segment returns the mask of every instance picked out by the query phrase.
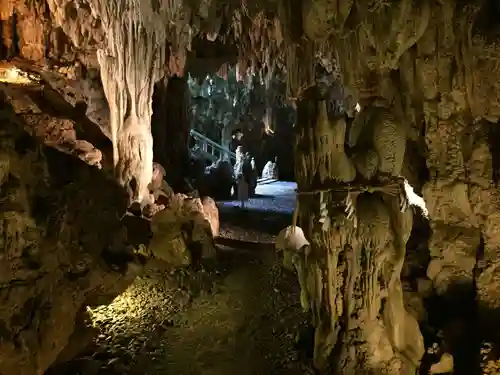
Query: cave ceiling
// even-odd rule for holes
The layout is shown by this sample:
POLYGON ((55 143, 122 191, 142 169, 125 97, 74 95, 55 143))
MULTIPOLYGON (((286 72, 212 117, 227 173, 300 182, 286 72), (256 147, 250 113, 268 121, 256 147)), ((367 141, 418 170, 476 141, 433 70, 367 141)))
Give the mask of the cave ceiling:
MULTIPOLYGON (((17 113, 30 114, 30 121, 24 121, 32 134, 36 115, 41 118, 39 128, 45 129, 42 113, 68 119, 78 130, 79 139, 96 147, 102 155, 102 160, 93 164, 112 164, 112 146, 101 138, 114 139, 110 123, 109 92, 103 91, 102 77, 103 71, 97 51, 105 51, 104 55, 116 60, 120 54, 141 56, 143 51, 118 40, 112 26, 118 13, 128 14, 129 20, 123 15, 122 24, 141 24, 145 39, 151 34, 152 58, 156 60, 152 79, 156 82, 162 78, 189 73, 194 77, 204 78, 208 74, 217 72, 224 77, 229 65, 237 66, 239 80, 247 73, 259 73, 270 79, 277 68, 283 68, 283 38, 274 4, 252 3, 251 7, 235 2, 221 4, 209 1, 170 1, 157 2, 145 7, 140 2, 128 1, 101 2, 97 1, 13 1, 1 0, 0 58, 3 62, 0 71, 0 80, 6 98, 17 113)), ((36 133, 51 145, 59 144, 59 149, 74 149, 74 145, 68 146, 67 136, 53 134, 43 135, 43 129, 36 133)), ((144 46, 149 42, 137 37, 144 46)), ((95 159, 94 151, 90 159, 95 159)))
MULTIPOLYGON (((500 93, 498 89, 498 27, 494 21, 497 7, 490 1, 422 1, 418 5, 410 0, 388 3, 380 1, 269 1, 265 2, 159 1, 148 3, 131 0, 95 1, 40 0, 24 1, 1 0, 0 82, 4 96, 25 128, 48 144, 99 167, 120 169, 120 130, 126 125, 127 103, 132 102, 137 113, 137 126, 149 134, 153 85, 161 79, 188 74, 202 79, 213 72, 225 78, 229 66, 235 66, 238 80, 249 74, 259 74, 265 83, 278 73, 286 72, 287 96, 292 102, 318 81, 318 65, 324 66, 321 74, 345 87, 334 100, 348 100, 349 107, 358 102, 363 106, 375 102, 390 103, 409 126, 408 138, 429 147, 429 141, 422 137, 424 129, 431 127, 436 118, 441 121, 457 117, 453 126, 463 130, 465 124, 496 123, 500 115, 500 93)), ((139 172, 137 166, 135 171, 121 171, 121 184, 134 175, 144 174, 144 180, 149 180, 150 170, 139 172)), ((144 144, 151 142, 145 134, 144 144)))
MULTIPOLYGON (((294 51, 303 39, 309 40, 317 61, 332 71, 339 65, 343 73, 343 81, 358 97, 362 97, 371 75, 387 74, 399 70, 406 96, 412 94, 417 101, 438 89, 425 82, 434 74, 439 74, 441 83, 447 79, 445 70, 458 69, 463 71, 463 79, 475 82, 467 86, 464 99, 473 116, 496 120, 500 112, 500 104, 494 87, 497 55, 495 40, 496 32, 485 18, 492 13, 487 1, 423 1, 418 7, 407 0, 388 5, 380 1, 346 1, 262 2, 170 1, 158 1, 147 7, 133 1, 100 2, 96 0, 75 1, 55 0, 1 1, 1 58, 29 71, 45 72, 44 80, 73 106, 80 102, 96 106, 97 77, 91 72, 101 69, 96 52, 107 48, 108 56, 112 54, 106 44, 114 44, 123 49, 110 28, 114 12, 128 14, 134 23, 140 18, 148 30, 156 30, 156 42, 165 44, 158 51, 161 68, 156 77, 190 74, 201 77, 218 70, 225 64, 235 65, 240 73, 259 73, 270 77, 278 69, 288 69, 292 99, 299 89, 294 82, 294 51), (435 64, 428 64, 427 58, 417 58, 420 54, 432 55, 439 51, 435 64), (442 41, 437 45, 432 30, 437 31, 442 41), (445 64, 452 59, 454 67, 445 64)), ((109 116, 103 104, 89 117, 106 131, 109 116)), ((372 82, 370 89, 392 90, 372 82)), ((448 82, 449 92, 459 95, 451 86, 458 83, 448 82)), ((395 93, 379 93, 387 96, 395 93)))
POLYGON ((418 4, 409 0, 388 3, 381 1, 235 1, 222 3, 215 1, 155 1, 148 3, 131 0, 115 0, 107 2, 96 0, 39 0, 23 1, 1 0, 0 82, 5 96, 26 127, 50 144, 73 153, 75 147, 87 150, 77 152, 81 158, 99 166, 112 165, 118 151, 109 141, 116 144, 116 129, 122 127, 125 113, 117 94, 128 84, 129 97, 137 97, 137 105, 145 108, 139 117, 151 118, 146 107, 150 102, 154 83, 165 77, 191 75, 200 79, 213 72, 225 77, 229 66, 236 67, 238 80, 249 74, 259 74, 266 83, 278 72, 286 72, 287 96, 293 101, 316 82, 318 65, 337 82, 341 82, 351 103, 370 103, 375 99, 395 103, 398 111, 411 126, 410 139, 418 142, 429 116, 461 113, 464 121, 471 124, 483 121, 494 124, 500 117, 500 94, 496 84, 498 72, 498 27, 492 19, 497 12, 495 3, 487 1, 423 1, 418 4), (42 129, 47 129, 45 117, 53 115, 63 118, 84 145, 75 146, 75 141, 53 140, 63 135, 43 135, 44 130, 32 131, 38 120, 42 129), (148 89, 130 89, 147 80, 148 89))

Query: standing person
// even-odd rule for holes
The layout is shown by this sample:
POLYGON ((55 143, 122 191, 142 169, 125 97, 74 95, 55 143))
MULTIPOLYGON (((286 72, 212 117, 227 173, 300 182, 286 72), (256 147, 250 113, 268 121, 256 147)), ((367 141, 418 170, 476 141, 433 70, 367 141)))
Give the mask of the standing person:
POLYGON ((236 149, 242 145, 242 142, 243 132, 239 129, 232 133, 231 140, 229 147, 231 152, 236 152, 236 149))
POLYGON ((245 155, 243 151, 243 147, 239 145, 236 149, 236 162, 234 168, 234 178, 236 181, 236 188, 237 198, 241 203, 241 208, 244 208, 245 204, 249 197, 248 188, 249 190, 249 185, 245 173, 244 167, 245 159, 245 155))
POLYGON ((274 157, 274 162, 270 160, 267 162, 263 169, 262 174, 262 179, 278 179, 278 174, 277 157, 274 157))
POLYGON ((238 176, 237 185, 237 190, 238 200, 239 200, 241 204, 241 208, 245 208, 245 203, 249 198, 249 185, 246 180, 245 176, 242 174, 238 176))
POLYGON ((276 155, 274 159, 273 168, 272 177, 277 180, 279 179, 278 168, 278 158, 276 155))
POLYGON ((250 197, 254 197, 257 184, 258 177, 258 173, 254 157, 250 156, 249 155, 248 166, 248 175, 247 182, 249 185, 249 195, 250 197))

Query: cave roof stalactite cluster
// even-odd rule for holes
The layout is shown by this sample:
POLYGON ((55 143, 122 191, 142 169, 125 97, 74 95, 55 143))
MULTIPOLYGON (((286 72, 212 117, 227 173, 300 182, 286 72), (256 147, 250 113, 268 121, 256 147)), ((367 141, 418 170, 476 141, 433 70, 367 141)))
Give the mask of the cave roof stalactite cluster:
MULTIPOLYGON (((109 270, 104 260, 109 252, 123 255, 122 263, 135 264, 129 248, 149 245, 146 238, 127 239, 123 215, 130 201, 162 200, 161 195, 175 196, 178 202, 188 199, 163 188, 163 194, 150 194, 153 171, 153 144, 169 143, 168 129, 181 129, 173 120, 163 122, 161 132, 152 121, 154 85, 188 75, 199 79, 216 72, 223 77, 234 66, 238 80, 257 73, 267 88, 278 72, 287 78, 287 97, 297 104, 295 165, 299 191, 311 191, 322 185, 360 183, 370 185, 403 175, 426 199, 430 228, 428 275, 438 295, 453 304, 462 303, 453 292, 456 285, 467 285, 480 305, 480 329, 494 337, 499 299, 497 283, 499 260, 498 125, 500 111, 498 26, 492 21, 499 13, 493 1, 386 1, 363 0, 250 2, 101 0, 0 0, 2 119, 1 168, 2 270, 0 322, 0 374, 41 375, 67 345, 75 320, 91 296, 116 294, 131 280, 135 267, 109 270), (37 217, 40 201, 51 201, 46 222, 37 217), (357 102, 362 110, 353 121, 343 115, 357 102), (60 162, 73 172, 71 182, 56 170, 60 162), (66 306, 69 321, 59 318, 57 306, 66 306), (18 145, 34 138, 34 144, 23 148, 18 145), (59 161, 54 149, 79 159, 67 155, 59 161), (49 323, 61 319, 61 324, 52 329, 49 323), (83 204, 77 209, 70 204, 77 200, 83 204), (85 217, 99 217, 100 225, 85 217), (52 342, 35 344, 41 337, 52 342), (36 312, 25 317, 25 309, 36 312), (61 291, 55 298, 49 291, 61 291), (50 251, 65 247, 67 252, 50 251)), ((404 374, 419 365, 423 353, 417 319, 404 308, 400 264, 413 227, 410 211, 401 212, 397 198, 383 192, 347 194, 356 214, 357 226, 334 208, 327 213, 331 226, 318 225, 317 219, 324 214, 324 206, 342 206, 347 196, 342 192, 324 192, 319 199, 315 194, 300 195, 298 219, 312 248, 299 268, 316 329, 315 364, 322 368, 332 352, 339 356, 337 367, 347 375, 362 369, 404 374), (357 352, 350 352, 349 343, 361 343, 357 352)), ((172 112, 186 112, 187 102, 172 112)), ((185 90, 187 83, 181 79, 178 90, 185 90)), ((164 104, 177 98, 162 98, 164 104)))

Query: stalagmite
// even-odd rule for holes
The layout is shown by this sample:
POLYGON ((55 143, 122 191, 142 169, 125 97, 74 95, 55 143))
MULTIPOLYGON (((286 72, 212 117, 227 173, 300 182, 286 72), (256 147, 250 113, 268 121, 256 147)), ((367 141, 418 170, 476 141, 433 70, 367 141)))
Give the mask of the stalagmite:
POLYGON ((182 11, 182 3, 172 0, 163 0, 155 9, 151 3, 134 0, 113 0, 107 1, 91 0, 92 12, 100 16, 106 35, 105 46, 97 52, 104 90, 110 109, 110 125, 114 151, 113 153, 116 176, 120 183, 131 188, 131 201, 142 201, 147 195, 147 187, 152 178, 153 152, 153 144, 151 132, 152 97, 154 84, 162 76, 161 69, 165 60, 166 32, 165 25, 174 21, 177 14, 182 11))
POLYGON ((283 266, 290 271, 296 271, 301 291, 300 297, 301 305, 304 311, 308 311, 310 307, 308 290, 307 285, 307 273, 305 260, 308 252, 307 248, 310 246, 310 242, 306 238, 303 231, 299 226, 292 225, 283 229, 277 236, 275 245, 276 251, 283 251, 283 266))
MULTIPOLYGON (((407 374, 415 373, 424 352, 424 345, 417 320, 406 310, 403 298, 403 288, 400 276, 406 248, 413 222, 412 210, 402 209, 402 196, 407 200, 405 183, 400 174, 405 152, 406 132, 393 107, 368 106, 354 125, 354 134, 348 134, 347 144, 355 146, 348 151, 360 154, 353 162, 345 147, 347 126, 345 117, 336 114, 344 110, 341 104, 335 102, 328 113, 325 88, 319 85, 303 92, 297 103, 296 150, 296 172, 300 205, 299 218, 306 235, 311 241, 310 249, 303 262, 305 271, 296 266, 302 290, 301 272, 306 272, 308 302, 301 304, 310 308, 315 331, 314 366, 320 370, 326 369, 331 354, 336 352, 336 370, 343 374, 388 373, 407 374), (376 158, 365 157, 369 150, 376 158)), ((291 87, 303 87, 308 80, 307 76, 291 87)))

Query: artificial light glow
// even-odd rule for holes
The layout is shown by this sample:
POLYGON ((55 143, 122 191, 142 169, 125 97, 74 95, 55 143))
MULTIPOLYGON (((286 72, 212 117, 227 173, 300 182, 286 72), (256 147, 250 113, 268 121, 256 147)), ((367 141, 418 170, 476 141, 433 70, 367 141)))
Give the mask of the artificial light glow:
POLYGON ((422 211, 423 216, 428 219, 428 210, 424 199, 414 192, 414 188, 409 184, 407 180, 405 180, 404 183, 405 191, 409 201, 410 205, 414 206, 418 206, 422 211))
POLYGON ((29 73, 12 66, 0 66, 0 82, 5 83, 23 85, 31 84, 39 82, 38 78, 29 73))
POLYGON ((159 311, 163 311, 171 306, 172 293, 168 288, 164 290, 165 280, 154 277, 150 278, 142 278, 138 277, 122 294, 119 294, 110 304, 91 307, 87 306, 86 309, 93 326, 101 328, 108 334, 115 334, 119 331, 123 333, 139 329, 149 329, 152 323, 151 318, 155 316, 159 311))
POLYGON ((272 135, 274 134, 274 130, 272 130, 271 125, 271 115, 270 110, 266 110, 266 112, 263 119, 264 127, 264 131, 266 135, 272 135))
POLYGON ((268 126, 270 125, 265 125, 265 133, 268 135, 274 135, 274 131, 268 126))
POLYGON ((356 104, 355 108, 358 113, 361 111, 361 107, 359 103, 356 103, 356 104))

